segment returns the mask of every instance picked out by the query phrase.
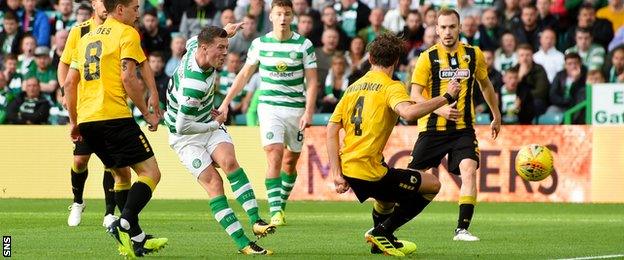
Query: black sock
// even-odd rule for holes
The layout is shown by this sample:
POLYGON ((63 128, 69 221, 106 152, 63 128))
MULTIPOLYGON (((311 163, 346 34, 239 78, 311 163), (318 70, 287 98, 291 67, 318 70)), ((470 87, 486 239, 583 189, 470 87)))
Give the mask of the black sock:
POLYGON ((77 203, 82 204, 83 202, 83 196, 84 188, 88 174, 88 170, 84 170, 86 171, 80 173, 76 173, 72 167, 71 171, 71 175, 72 191, 74 195, 74 202, 77 203))
POLYGON ((418 215, 431 201, 426 199, 420 194, 414 197, 409 201, 402 201, 396 206, 394 211, 380 226, 386 234, 392 234, 400 227, 418 215))
POLYGON ((127 201, 129 190, 116 190, 114 196, 115 201, 120 213, 123 212, 123 208, 124 208, 127 201))
POLYGON ((111 172, 107 170, 104 171, 103 180, 103 185, 104 193, 105 197, 106 209, 105 215, 111 214, 114 215, 115 211, 116 202, 115 200, 114 183, 114 179, 111 172))
POLYGON ((468 229, 474 212, 474 205, 472 204, 460 204, 459 207, 459 213, 457 229, 468 229))
POLYGON ((151 198, 152 194, 152 191, 148 185, 142 182, 135 182, 130 189, 128 194, 128 198, 122 213, 121 217, 129 222, 130 226, 129 233, 130 236, 136 236, 142 232, 139 225, 138 215, 147 204, 151 198))
POLYGON ((377 227, 378 225, 382 223, 392 215, 392 213, 388 214, 382 214, 378 212, 373 208, 372 212, 373 224, 374 224, 373 227, 377 227))

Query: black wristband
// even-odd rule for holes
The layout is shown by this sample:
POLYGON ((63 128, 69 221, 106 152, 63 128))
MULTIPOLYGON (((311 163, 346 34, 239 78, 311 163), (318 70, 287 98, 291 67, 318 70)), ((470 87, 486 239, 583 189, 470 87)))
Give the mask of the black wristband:
POLYGON ((60 86, 61 94, 62 97, 66 96, 65 95, 64 87, 62 86, 60 86))
POLYGON ((449 93, 446 93, 443 95, 444 99, 445 97, 448 103, 449 104, 453 103, 455 100, 456 99, 452 97, 449 93))

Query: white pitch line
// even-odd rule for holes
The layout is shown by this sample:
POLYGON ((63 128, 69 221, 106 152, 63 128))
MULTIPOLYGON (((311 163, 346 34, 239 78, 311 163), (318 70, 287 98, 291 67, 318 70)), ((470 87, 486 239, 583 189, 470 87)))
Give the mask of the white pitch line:
POLYGON ((624 254, 619 254, 615 255, 611 255, 595 256, 581 257, 573 258, 569 258, 557 259, 560 260, 580 260, 597 259, 606 259, 611 258, 624 257, 624 254))

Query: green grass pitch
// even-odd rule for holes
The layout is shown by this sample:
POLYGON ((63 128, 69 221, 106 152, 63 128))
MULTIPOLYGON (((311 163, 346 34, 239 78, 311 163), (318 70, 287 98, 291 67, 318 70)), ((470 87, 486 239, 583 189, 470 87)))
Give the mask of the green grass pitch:
MULTIPOLYGON (((616 255, 624 255, 624 204, 560 204, 538 203, 481 203, 477 205, 471 231, 483 240, 479 242, 452 242, 452 232, 456 224, 457 208, 456 203, 434 202, 420 215, 399 230, 396 234, 399 238, 415 242, 419 250, 410 258, 431 259, 548 259, 616 255)), ((103 200, 89 200, 80 227, 72 228, 66 226, 68 200, 0 199, 0 236, 12 235, 12 256, 16 259, 119 259, 113 239, 106 234, 102 226, 103 200)), ((364 242, 363 233, 372 225, 370 216, 371 204, 351 202, 304 202, 289 202, 286 214, 287 226, 280 227, 275 234, 260 240, 259 244, 275 251, 273 258, 294 259, 348 259, 381 258, 369 254, 369 246, 364 242)), ((207 200, 154 200, 148 205, 141 215, 143 229, 149 233, 169 238, 169 246, 149 257, 169 259, 222 259, 245 258, 238 254, 233 243, 213 219, 207 200)), ((247 217, 235 201, 229 201, 249 235, 250 230, 247 217)), ((261 202, 260 207, 265 217, 267 209, 266 202, 261 202)))

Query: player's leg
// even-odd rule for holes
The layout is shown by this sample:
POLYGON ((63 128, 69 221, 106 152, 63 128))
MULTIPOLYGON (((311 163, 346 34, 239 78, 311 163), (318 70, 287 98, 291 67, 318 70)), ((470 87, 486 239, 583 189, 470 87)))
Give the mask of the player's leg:
POLYGON ((297 175, 296 165, 300 156, 300 152, 294 152, 288 149, 285 149, 282 161, 282 167, 280 172, 281 184, 281 188, 282 210, 285 210, 286 203, 294 187, 296 181, 297 175))
POLYGON ((458 225, 455 231, 455 235, 453 239, 457 241, 477 241, 480 239, 473 235, 468 231, 474 212, 477 196, 476 172, 478 167, 479 159, 478 145, 474 132, 458 132, 454 146, 449 156, 449 171, 454 174, 460 175, 462 182, 460 190, 459 203, 458 225))
POLYGON ((238 220, 232 209, 228 205, 227 199, 224 194, 223 182, 220 176, 213 166, 207 166, 199 175, 197 180, 207 193, 211 199, 210 202, 210 207, 215 219, 229 236, 233 239, 237 246, 239 251, 244 254, 272 254, 271 251, 262 248, 250 240, 245 234, 241 224, 238 220))
MULTIPOLYGON (((67 224, 70 226, 78 226, 81 222, 81 215, 84 210, 85 206, 83 199, 84 188, 88 175, 88 162, 90 157, 90 153, 85 154, 74 155, 73 159, 73 163, 70 171, 73 196, 73 203, 69 207, 70 213, 68 217, 67 224)), ((84 146, 85 144, 76 143, 75 145, 74 154, 76 154, 79 149, 79 145, 84 146)))
POLYGON ((114 197, 116 205, 120 213, 122 212, 127 200, 129 191, 131 187, 131 172, 129 167, 111 169, 111 172, 114 179, 114 197))
POLYGON ((105 227, 107 227, 118 218, 115 215, 115 208, 116 204, 114 186, 115 183, 113 175, 110 169, 105 169, 103 176, 102 184, 104 192, 105 201, 106 209, 105 214, 102 225, 105 227))
POLYGON ((238 163, 236 157, 234 147, 229 136, 225 131, 220 129, 212 133, 209 140, 208 149, 211 155, 212 160, 216 162, 226 174, 237 202, 241 205, 247 214, 250 220, 254 234, 258 237, 263 237, 275 231, 275 226, 268 224, 259 217, 258 206, 254 192, 245 172, 238 163))

